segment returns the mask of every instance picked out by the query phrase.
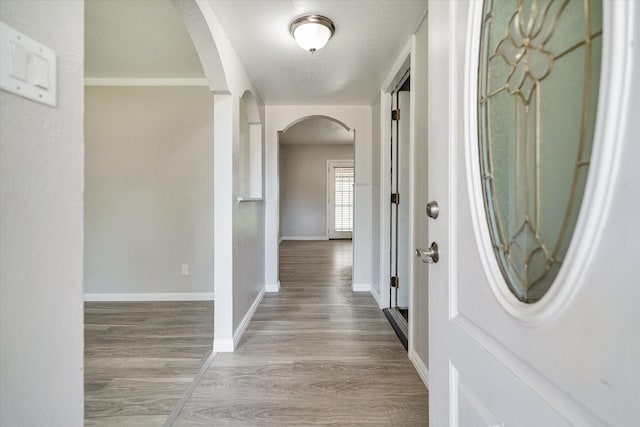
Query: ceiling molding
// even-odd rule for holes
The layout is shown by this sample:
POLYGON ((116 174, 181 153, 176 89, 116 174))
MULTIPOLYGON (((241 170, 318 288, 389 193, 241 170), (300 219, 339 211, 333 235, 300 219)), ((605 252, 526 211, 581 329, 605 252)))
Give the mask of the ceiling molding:
POLYGON ((189 86, 208 87, 209 85, 206 78, 84 78, 84 86, 189 86))

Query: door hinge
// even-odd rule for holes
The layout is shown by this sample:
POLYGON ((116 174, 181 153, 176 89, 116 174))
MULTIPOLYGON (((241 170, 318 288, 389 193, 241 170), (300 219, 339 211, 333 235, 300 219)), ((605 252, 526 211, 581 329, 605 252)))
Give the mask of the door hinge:
POLYGON ((391 287, 395 288, 399 288, 399 278, 396 276, 392 276, 391 279, 391 287))
POLYGON ((391 203, 394 204, 399 204, 400 202, 400 194, 398 193, 392 193, 391 196, 391 203))
POLYGON ((400 109, 394 109, 396 110, 392 110, 391 115, 392 120, 395 121, 399 121, 400 119, 400 109))

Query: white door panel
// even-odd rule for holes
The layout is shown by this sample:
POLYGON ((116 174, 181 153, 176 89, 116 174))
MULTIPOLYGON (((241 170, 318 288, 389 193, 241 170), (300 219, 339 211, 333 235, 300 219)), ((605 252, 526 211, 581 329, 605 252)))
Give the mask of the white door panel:
POLYGON ((451 366, 451 377, 455 379, 452 383, 452 389, 454 396, 457 396, 457 410, 455 411, 460 417, 457 421, 458 425, 469 426, 475 426, 498 427, 504 425, 487 405, 484 400, 471 388, 459 378, 459 371, 453 366, 451 366))
POLYGON ((479 178, 476 110, 480 21, 482 1, 431 2, 429 8, 429 199, 439 202, 441 212, 437 220, 429 219, 429 240, 439 244, 440 262, 429 266, 429 298, 430 424, 434 426, 455 425, 527 425, 534 426, 601 425, 624 426, 638 425, 640 412, 640 269, 637 265, 639 258, 640 226, 637 220, 640 209, 640 157, 639 84, 631 77, 640 73, 637 42, 640 4, 629 1, 605 1, 601 85, 595 141, 583 205, 573 239, 562 267, 548 293, 535 304, 520 303, 509 291, 498 268, 489 239, 479 178))
MULTIPOLYGON (((449 367, 450 382, 452 425, 467 427, 479 425, 494 426, 520 426, 524 427, 565 426, 571 425, 560 413, 551 408, 546 400, 515 373, 507 369, 489 353, 484 351, 481 346, 469 341, 470 346, 464 350, 474 355, 473 359, 463 358, 458 365, 453 360, 449 367)), ((466 341, 468 337, 457 337, 466 341)))

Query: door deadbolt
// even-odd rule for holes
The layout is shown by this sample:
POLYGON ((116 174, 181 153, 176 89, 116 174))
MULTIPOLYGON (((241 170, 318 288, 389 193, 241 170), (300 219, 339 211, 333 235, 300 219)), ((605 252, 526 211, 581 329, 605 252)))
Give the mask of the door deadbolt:
POLYGON ((427 263, 437 263, 439 260, 439 255, 438 246, 436 242, 432 242, 430 248, 424 249, 416 249, 416 256, 420 258, 422 262, 427 263))
POLYGON ((438 217, 439 213, 439 206, 437 202, 435 201, 430 201, 426 206, 426 213, 428 217, 435 219, 438 217))

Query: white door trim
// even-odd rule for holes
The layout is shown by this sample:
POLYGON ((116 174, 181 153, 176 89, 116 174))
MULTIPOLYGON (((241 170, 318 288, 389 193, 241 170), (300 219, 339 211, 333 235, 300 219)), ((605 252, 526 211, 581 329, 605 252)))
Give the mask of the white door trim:
MULTIPOLYGON (((389 239, 389 232, 391 225, 391 220, 389 216, 389 203, 391 195, 391 189, 389 185, 391 162, 390 154, 388 145, 391 138, 391 93, 400 79, 411 66, 412 54, 415 47, 415 36, 412 35, 399 54, 382 86, 380 100, 381 128, 380 159, 381 163, 380 184, 380 257, 379 261, 380 295, 379 304, 380 308, 388 308, 390 304, 390 277, 391 267, 389 257, 391 247, 389 239)), ((414 118, 414 98, 412 93, 410 117, 414 118)), ((411 267, 408 272, 410 285, 412 288, 413 272, 411 267)), ((411 128, 410 147, 414 146, 413 129, 413 124, 411 128)), ((413 217, 410 216, 409 231, 413 233, 413 217)), ((403 199, 413 199, 413 193, 403 199)), ((413 188, 412 181, 410 192, 413 188)), ((410 296, 412 292, 410 287, 410 296)))

